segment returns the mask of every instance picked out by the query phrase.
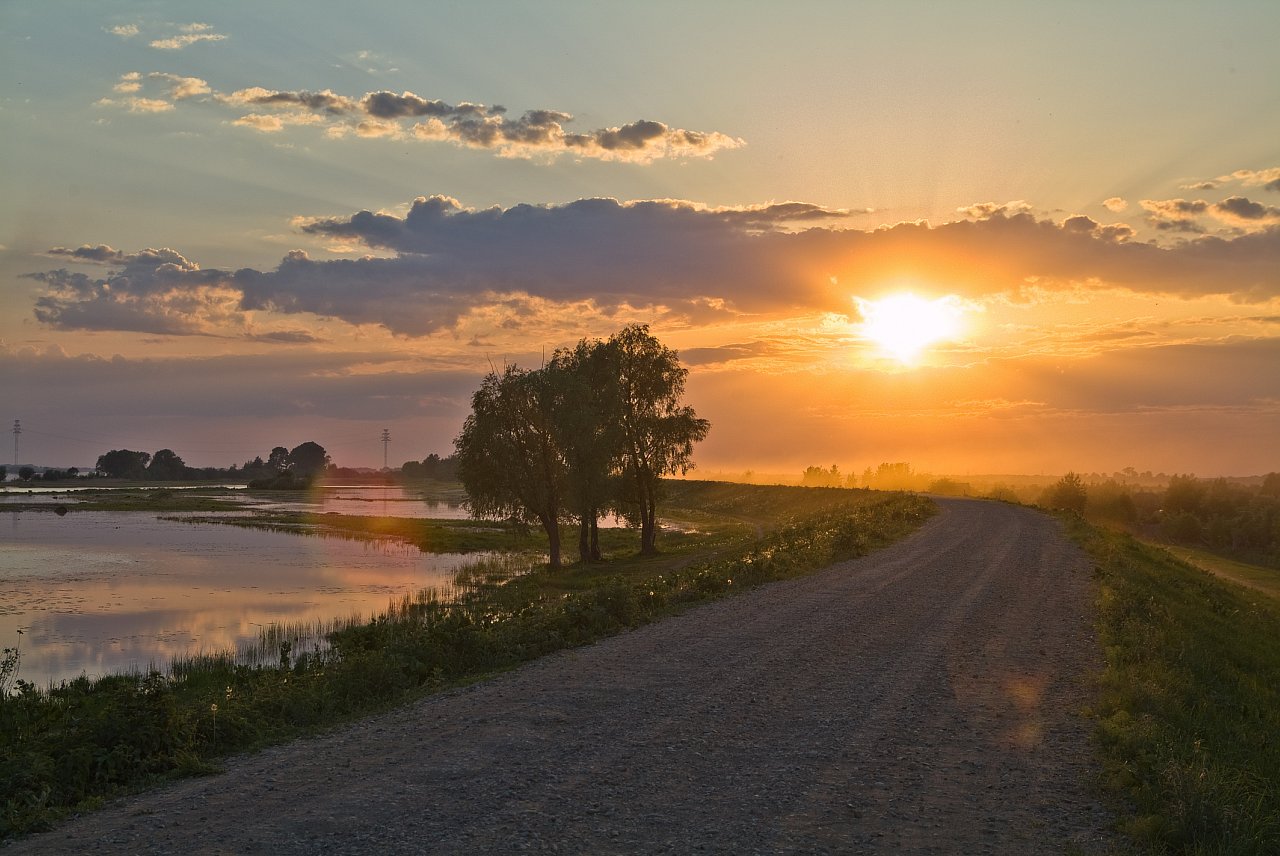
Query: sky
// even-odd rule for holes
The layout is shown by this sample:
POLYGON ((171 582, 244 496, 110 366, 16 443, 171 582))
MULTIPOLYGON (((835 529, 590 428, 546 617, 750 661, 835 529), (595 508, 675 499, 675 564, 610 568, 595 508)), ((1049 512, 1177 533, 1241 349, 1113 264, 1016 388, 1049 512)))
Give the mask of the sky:
POLYGON ((1280 4, 1263 2, 645 2, 381 2, 338 8, 301 2, 9 2, 0 11, 0 429, 21 419, 19 459, 44 466, 90 466, 108 449, 175 450, 192 466, 224 466, 313 439, 344 466, 382 466, 386 428, 390 464, 449 453, 483 373, 511 362, 534 369, 559 348, 644 323, 689 366, 686 401, 713 426, 694 456, 701 472, 787 472, 836 464, 845 472, 896 460, 936 473, 1186 472, 1242 476, 1280 469, 1280 83, 1280 4))

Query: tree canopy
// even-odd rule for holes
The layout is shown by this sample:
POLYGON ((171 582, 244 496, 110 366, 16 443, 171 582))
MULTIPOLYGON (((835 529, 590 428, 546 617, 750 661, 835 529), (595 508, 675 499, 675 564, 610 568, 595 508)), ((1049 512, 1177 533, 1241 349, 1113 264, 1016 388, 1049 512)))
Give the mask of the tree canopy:
POLYGON ((143 479, 146 475, 146 468, 152 457, 149 453, 122 449, 110 451, 99 457, 94 468, 109 477, 127 479, 143 479))
POLYGON ((179 480, 183 478, 187 468, 182 458, 170 449, 161 449, 155 453, 146 469, 146 477, 155 480, 179 480))
POLYGON ((468 494, 471 513, 481 517, 507 517, 541 525, 549 539, 550 564, 554 568, 561 566, 558 523, 563 501, 564 466, 552 424, 552 396, 546 374, 507 366, 501 374, 490 372, 472 398, 473 409, 455 442, 459 477, 468 494))
POLYGON ((710 424, 680 403, 687 374, 676 353, 660 343, 644 325, 630 325, 606 341, 582 340, 573 348, 559 350, 542 370, 530 371, 513 366, 488 374, 473 398, 473 411, 455 442, 459 477, 468 493, 473 515, 506 516, 539 523, 549 536, 552 567, 560 566, 559 521, 570 518, 580 524, 579 551, 583 562, 600 559, 597 524, 600 517, 612 508, 640 527, 642 554, 656 553, 656 510, 663 476, 692 469, 693 445, 706 437, 710 424))
MULTIPOLYGON (((324 447, 312 441, 306 441, 288 452, 287 459, 287 466, 296 476, 309 477, 324 471, 330 465, 330 459, 324 447)), ((272 450, 272 458, 276 458, 276 450, 272 450)))

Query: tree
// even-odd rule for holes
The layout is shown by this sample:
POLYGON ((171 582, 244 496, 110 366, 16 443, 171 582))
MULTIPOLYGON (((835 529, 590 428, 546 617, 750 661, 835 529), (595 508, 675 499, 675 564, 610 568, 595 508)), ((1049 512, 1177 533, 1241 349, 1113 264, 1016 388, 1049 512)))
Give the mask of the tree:
POLYGON ((705 438, 710 428, 708 420, 698 418, 692 408, 679 405, 688 371, 681 366, 676 353, 663 345, 650 333, 647 325, 632 324, 626 327, 608 340, 617 372, 620 426, 624 436, 622 466, 629 483, 625 497, 630 500, 632 514, 639 520, 641 531, 641 555, 656 554, 656 505, 660 496, 662 475, 685 473, 692 468, 692 446, 705 438))
POLYGON ((1206 487, 1193 474, 1183 475, 1175 474, 1169 479, 1164 498, 1164 508, 1167 513, 1187 512, 1192 513, 1199 511, 1206 494, 1206 487))
POLYGON ((1088 492, 1080 476, 1074 472, 1069 472, 1057 482, 1046 490, 1042 502, 1051 509, 1066 510, 1084 513, 1088 498, 1088 492))
POLYGON ((0 464, 0 484, 6 480, 8 473, 7 467, 0 464))
POLYGON ((24 465, 19 468, 18 473, 19 479, 24 482, 30 481, 35 476, 35 469, 29 465, 24 465))
POLYGON ((802 472, 801 485, 811 487, 840 487, 844 485, 844 478, 840 473, 837 465, 833 464, 829 471, 819 466, 809 466, 802 472))
POLYGON ((147 465, 151 458, 150 453, 127 450, 112 450, 98 458, 95 468, 108 477, 127 479, 141 479, 145 477, 147 465))
POLYGON ((564 465, 555 441, 552 412, 553 397, 545 374, 507 366, 501 375, 491 371, 473 396, 472 410, 455 442, 458 476, 468 494, 468 506, 474 517, 506 517, 539 524, 547 534, 550 568, 561 568, 559 518, 563 508, 564 465))
POLYGON ((162 449, 155 453, 146 469, 146 474, 150 479, 163 481, 172 480, 180 480, 185 476, 186 466, 184 462, 176 453, 169 449, 162 449))
MULTIPOLYGON (((330 463, 330 459, 325 449, 315 442, 308 441, 288 452, 286 465, 294 474, 303 477, 308 477, 324 471, 330 463)), ((275 457, 276 450, 272 450, 272 457, 275 457)))
POLYGON ((558 350, 544 370, 554 402, 552 422, 556 441, 565 465, 566 503, 580 523, 579 554, 583 563, 602 560, 598 530, 598 518, 610 504, 615 491, 613 472, 621 457, 624 435, 620 421, 620 400, 615 351, 603 343, 583 339, 572 349, 558 350))
POLYGON ((285 471, 289 466, 289 450, 281 446, 277 446, 272 449, 266 463, 267 468, 276 474, 285 471))

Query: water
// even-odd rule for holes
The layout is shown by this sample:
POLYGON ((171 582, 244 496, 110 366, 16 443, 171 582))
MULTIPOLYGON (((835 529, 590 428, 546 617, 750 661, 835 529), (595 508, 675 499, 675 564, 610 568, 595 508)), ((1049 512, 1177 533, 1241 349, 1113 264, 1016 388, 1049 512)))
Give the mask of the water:
POLYGON ((336 485, 322 487, 300 494, 282 494, 279 499, 260 492, 254 496, 236 495, 234 499, 251 503, 254 508, 276 511, 306 511, 316 513, 335 513, 347 515, 442 519, 467 519, 468 511, 459 503, 426 497, 417 491, 396 486, 346 486, 336 485))
POLYGON ((170 491, 225 489, 223 493, 210 494, 210 498, 245 503, 262 510, 287 511, 441 519, 465 519, 470 515, 459 501, 427 496, 420 491, 392 485, 343 485, 321 486, 305 492, 249 492, 243 485, 200 483, 159 488, 100 488, 90 484, 62 482, 55 486, 40 486, 0 491, 0 510, 7 503, 73 504, 78 502, 110 498, 111 494, 136 495, 141 491, 161 490, 170 491))
POLYGON ((49 512, 0 512, 0 647, 12 647, 23 628, 21 678, 42 685, 75 677, 167 666, 171 658, 230 650, 256 642, 263 627, 283 622, 320 621, 379 612, 390 602, 428 587, 448 588, 458 567, 478 557, 453 554, 424 554, 411 545, 385 541, 359 541, 160 520, 146 512, 76 512, 61 518, 49 512))

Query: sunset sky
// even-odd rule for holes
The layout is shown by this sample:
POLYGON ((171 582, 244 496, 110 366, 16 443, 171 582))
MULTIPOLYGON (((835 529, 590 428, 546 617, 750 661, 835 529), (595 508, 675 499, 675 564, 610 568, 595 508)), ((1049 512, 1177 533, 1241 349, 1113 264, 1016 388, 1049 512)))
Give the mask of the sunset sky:
POLYGON ((346 466, 381 466, 381 429, 390 427, 392 464, 450 451, 481 375, 507 361, 534 368, 556 349, 642 321, 691 368, 686 398, 713 427, 695 456, 701 470, 786 472, 835 463, 844 471, 897 460, 934 473, 1053 473, 1120 469, 1248 475, 1280 468, 1280 3, 768 2, 311 3, 9 2, 0 5, 0 429, 22 419, 22 462, 85 467, 110 448, 175 449, 189 464, 222 466, 314 439, 346 466))

